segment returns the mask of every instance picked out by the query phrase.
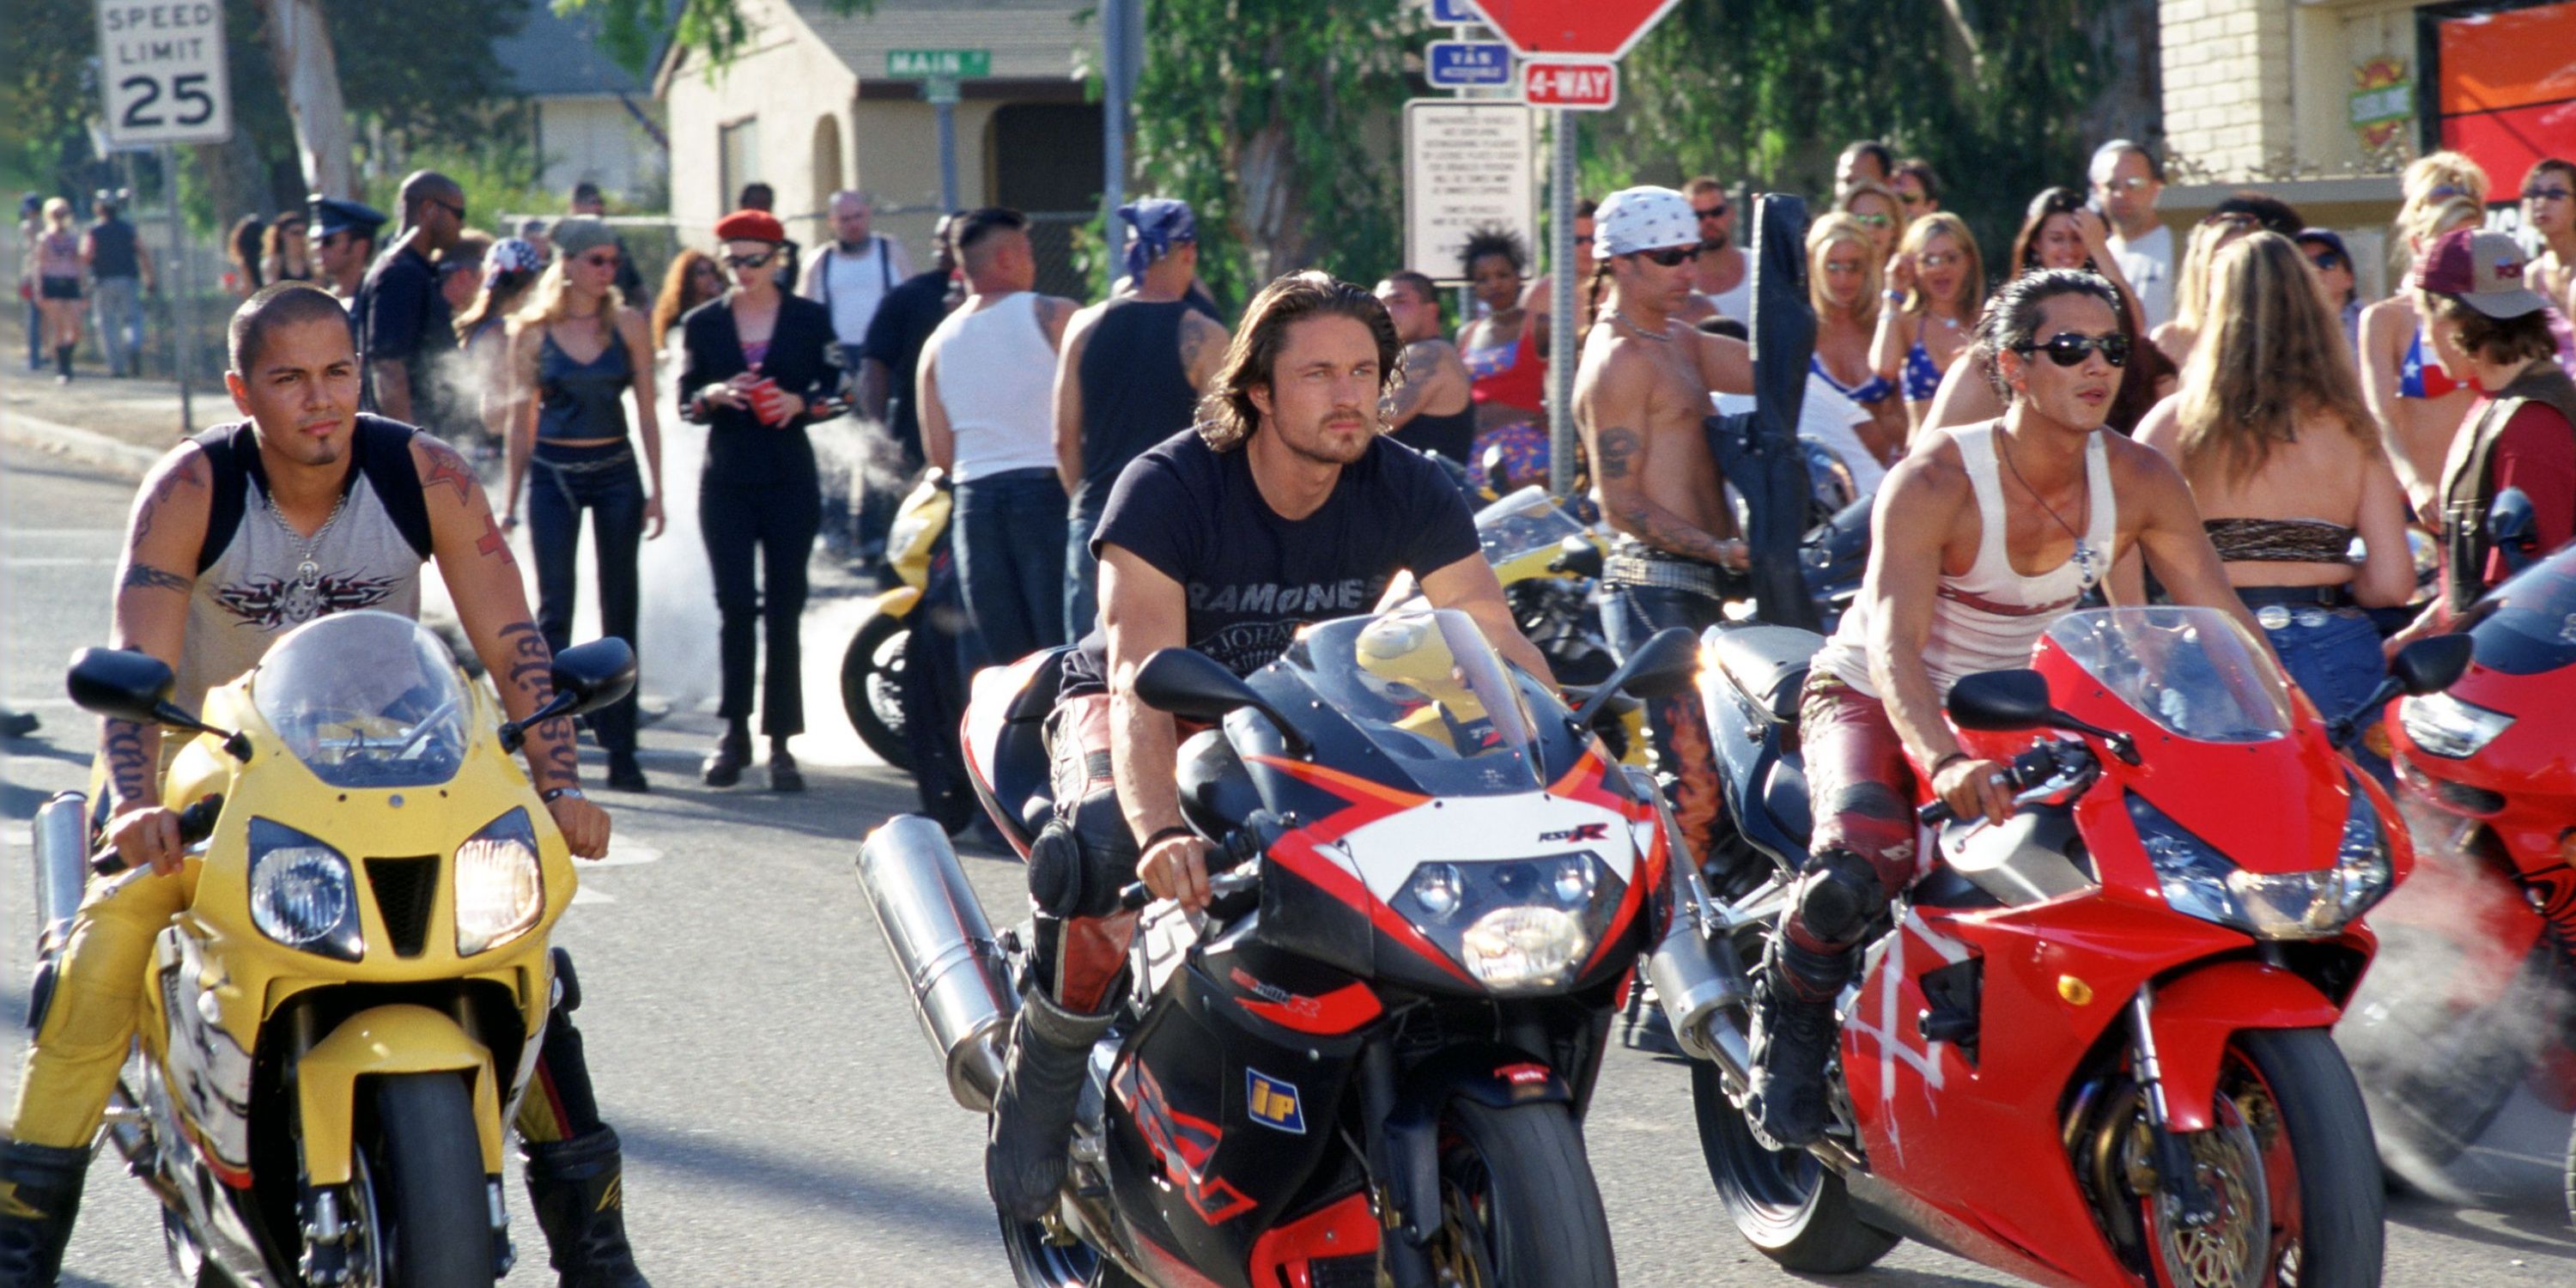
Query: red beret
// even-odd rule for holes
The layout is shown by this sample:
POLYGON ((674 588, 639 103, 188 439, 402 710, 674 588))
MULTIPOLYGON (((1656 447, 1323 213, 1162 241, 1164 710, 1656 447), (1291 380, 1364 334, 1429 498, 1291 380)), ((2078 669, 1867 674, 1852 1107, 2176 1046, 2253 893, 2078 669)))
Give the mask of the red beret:
POLYGON ((719 241, 748 240, 782 244, 787 239, 782 225, 771 213, 745 208, 725 216, 716 223, 714 231, 719 241))

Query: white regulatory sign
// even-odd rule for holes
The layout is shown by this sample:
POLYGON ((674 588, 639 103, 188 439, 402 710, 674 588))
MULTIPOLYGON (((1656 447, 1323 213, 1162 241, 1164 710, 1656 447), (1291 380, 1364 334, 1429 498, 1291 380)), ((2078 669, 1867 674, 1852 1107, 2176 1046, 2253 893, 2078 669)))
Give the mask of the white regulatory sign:
POLYGON ((1492 225, 1514 233, 1526 248, 1538 245, 1533 112, 1520 103, 1418 98, 1407 103, 1405 115, 1406 266, 1438 281, 1449 282, 1463 278, 1459 255, 1470 232, 1492 225))
POLYGON ((226 66, 223 9, 220 0, 99 0, 97 7, 106 135, 118 147, 221 142, 233 133, 226 66))

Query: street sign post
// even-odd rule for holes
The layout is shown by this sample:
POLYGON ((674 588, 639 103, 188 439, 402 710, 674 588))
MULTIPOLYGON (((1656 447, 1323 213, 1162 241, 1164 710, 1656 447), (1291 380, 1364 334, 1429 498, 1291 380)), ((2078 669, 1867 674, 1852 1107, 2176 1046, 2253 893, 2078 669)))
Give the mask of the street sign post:
POLYGON ((1531 113, 1520 104, 1487 100, 1416 99, 1407 104, 1405 118, 1406 266, 1440 281, 1456 280, 1464 275, 1458 257, 1470 232, 1498 226, 1522 238, 1524 245, 1536 245, 1534 161, 1535 144, 1531 113))
POLYGON ((887 78, 922 80, 921 98, 934 107, 941 178, 941 209, 956 210, 960 204, 953 109, 960 97, 961 80, 988 78, 991 73, 991 51, 982 49, 895 49, 887 52, 887 78))
POLYGON ((223 142, 232 136, 232 116, 225 53, 225 24, 220 0, 100 0, 96 7, 105 115, 102 124, 109 141, 117 148, 223 142))
POLYGON ((1509 46, 1498 41, 1434 40, 1427 45, 1425 53, 1425 78, 1433 87, 1457 89, 1478 88, 1508 88, 1512 83, 1513 56, 1509 46))
POLYGON ((1618 66, 1615 62, 1558 58, 1533 58, 1524 65, 1523 82, 1524 97, 1529 106, 1576 110, 1603 111, 1615 107, 1618 99, 1618 66))

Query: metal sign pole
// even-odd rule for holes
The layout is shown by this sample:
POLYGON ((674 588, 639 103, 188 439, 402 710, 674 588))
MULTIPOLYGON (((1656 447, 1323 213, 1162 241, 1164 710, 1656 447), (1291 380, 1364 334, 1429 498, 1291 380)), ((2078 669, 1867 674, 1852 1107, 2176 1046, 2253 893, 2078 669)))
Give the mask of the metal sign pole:
POLYGON ((941 178, 942 211, 954 211, 960 206, 954 115, 954 107, 959 97, 958 81, 949 77, 932 77, 925 84, 924 94, 934 105, 941 178))
POLYGON ((169 300, 173 358, 180 401, 181 436, 194 432, 190 371, 193 345, 192 321, 187 284, 182 212, 180 206, 176 148, 165 143, 160 149, 164 198, 168 205, 169 253, 159 277, 169 300))
POLYGON ((1550 489, 1559 498, 1569 497, 1575 484, 1577 441, 1571 406, 1580 320, 1577 313, 1573 231, 1577 161, 1577 114, 1562 108, 1554 113, 1553 161, 1550 187, 1549 256, 1552 281, 1549 403, 1550 489))

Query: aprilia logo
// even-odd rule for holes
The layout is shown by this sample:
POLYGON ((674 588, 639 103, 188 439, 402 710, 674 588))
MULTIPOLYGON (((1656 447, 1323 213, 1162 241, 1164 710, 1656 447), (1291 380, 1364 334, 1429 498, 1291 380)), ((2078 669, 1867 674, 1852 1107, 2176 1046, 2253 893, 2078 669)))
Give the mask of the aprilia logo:
POLYGON ((1598 841, 1607 839, 1607 823, 1595 822, 1581 825, 1565 830, 1540 834, 1537 839, 1540 843, 1598 841))

